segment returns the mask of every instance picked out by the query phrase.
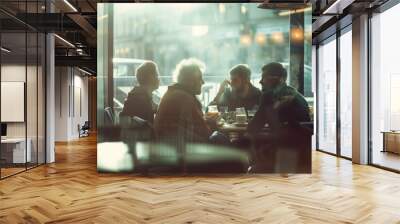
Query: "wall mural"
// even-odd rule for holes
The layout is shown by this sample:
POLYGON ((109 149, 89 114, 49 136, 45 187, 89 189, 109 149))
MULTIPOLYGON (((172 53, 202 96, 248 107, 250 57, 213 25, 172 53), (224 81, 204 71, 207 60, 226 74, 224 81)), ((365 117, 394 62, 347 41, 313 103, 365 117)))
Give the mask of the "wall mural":
POLYGON ((98 3, 98 75, 97 82, 98 132, 97 163, 99 172, 123 172, 149 174, 269 173, 311 173, 311 141, 313 130, 310 108, 313 102, 310 80, 311 76, 311 8, 306 6, 296 10, 261 9, 258 3, 201 3, 196 4, 178 3, 174 4, 130 3, 98 3))

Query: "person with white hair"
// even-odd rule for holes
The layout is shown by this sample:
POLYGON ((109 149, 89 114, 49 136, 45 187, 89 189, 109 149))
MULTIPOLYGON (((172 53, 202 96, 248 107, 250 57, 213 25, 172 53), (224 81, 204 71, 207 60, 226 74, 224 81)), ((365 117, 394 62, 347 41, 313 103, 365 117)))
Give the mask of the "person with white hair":
POLYGON ((159 139, 170 139, 183 138, 187 141, 198 142, 207 142, 212 132, 212 131, 203 117, 202 106, 196 96, 197 95, 201 94, 201 88, 204 83, 202 76, 205 68, 205 64, 197 59, 191 58, 182 60, 176 67, 173 75, 175 83, 170 86, 160 102, 159 108, 155 118, 154 127, 156 133, 159 139))

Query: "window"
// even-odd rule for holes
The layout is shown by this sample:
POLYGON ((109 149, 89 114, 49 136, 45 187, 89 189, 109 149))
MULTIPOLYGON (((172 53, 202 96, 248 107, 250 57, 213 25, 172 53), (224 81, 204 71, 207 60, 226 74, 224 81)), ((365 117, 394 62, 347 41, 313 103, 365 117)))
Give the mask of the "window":
MULTIPOLYGON (((114 4, 114 25, 129 23, 134 19, 136 25, 142 29, 131 34, 129 38, 121 36, 118 32, 114 32, 114 109, 118 112, 122 106, 128 93, 136 83, 135 70, 144 60, 154 60, 158 65, 160 76, 160 86, 154 95, 156 103, 166 91, 168 86, 173 82, 172 75, 176 65, 183 59, 190 57, 198 58, 205 63, 206 69, 203 77, 205 82, 202 93, 199 97, 203 107, 207 106, 216 94, 218 90, 219 83, 228 78, 230 68, 237 64, 248 64, 252 72, 251 79, 254 86, 261 88, 259 82, 261 74, 261 68, 265 63, 274 61, 282 63, 289 70, 290 58, 289 43, 290 21, 288 15, 277 16, 275 10, 268 10, 257 8, 257 4, 222 4, 154 4, 150 5, 114 4), (134 53, 134 57, 130 56, 129 52, 134 53), (153 16, 143 16, 149 14, 153 16)), ((310 65, 311 61, 307 55, 305 70, 305 78, 310 79, 311 75, 310 65)), ((309 82, 306 82, 307 96, 311 96, 309 82)), ((309 37, 307 43, 306 48, 311 48, 309 37)), ((307 32, 311 29, 311 25, 307 23, 307 32)), ((306 49, 305 54, 310 56, 310 51, 306 49)), ((311 22, 311 12, 307 12, 308 16, 311 22)))
POLYGON ((333 36, 332 40, 319 46, 318 51, 318 94, 317 106, 318 104, 318 149, 332 153, 336 153, 336 138, 337 134, 336 121, 336 93, 337 95, 336 86, 336 40, 333 36))
POLYGON ((350 158, 352 157, 352 33, 350 29, 349 31, 341 35, 340 40, 340 123, 340 148, 341 156, 344 156, 350 158))
MULTIPOLYGON (((1 103, 0 107, 1 113, 2 138, 0 146, 0 178, 4 178, 11 175, 18 173, 45 163, 45 60, 46 56, 45 47, 46 41, 45 34, 37 30, 23 25, 17 26, 12 22, 14 19, 3 13, 0 13, 0 17, 10 22, 1 24, 0 33, 0 44, 1 48, 0 67, 1 71, 0 74, 1 88, 0 99, 1 103)), ((25 13, 40 13, 42 9, 43 1, 36 1, 34 2, 19 2, 18 6, 21 7, 21 16, 25 13)), ((7 6, 11 2, 5 2, 1 1, 0 6, 7 6)))
POLYGON ((398 98, 400 94, 400 65, 398 61, 398 54, 400 51, 400 46, 398 40, 398 32, 395 28, 400 18, 400 5, 397 5, 380 14, 374 15, 371 20, 372 30, 372 50, 371 97, 371 108, 370 115, 371 117, 372 163, 378 165, 393 169, 400 170, 400 158, 398 149, 400 149, 400 137, 398 132, 400 129, 400 107, 398 98))

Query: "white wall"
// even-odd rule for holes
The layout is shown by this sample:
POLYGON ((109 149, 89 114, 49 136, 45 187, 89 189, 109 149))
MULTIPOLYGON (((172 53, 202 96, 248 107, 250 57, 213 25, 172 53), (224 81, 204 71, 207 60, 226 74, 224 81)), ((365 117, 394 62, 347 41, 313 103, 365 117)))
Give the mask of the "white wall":
POLYGON ((55 136, 55 141, 70 141, 79 138, 78 125, 83 125, 88 119, 88 78, 85 76, 77 69, 70 67, 56 67, 56 80, 55 87, 56 85, 55 98, 55 125, 56 129, 55 136))
POLYGON ((68 102, 69 98, 68 93, 69 80, 68 71, 69 71, 67 67, 56 67, 55 70, 55 141, 68 141, 68 115, 69 117, 68 108, 68 102))
POLYGON ((77 138, 79 137, 78 128, 78 124, 82 126, 86 120, 87 122, 88 120, 88 78, 80 75, 82 73, 79 73, 79 75, 74 74, 74 89, 72 98, 74 99, 74 102, 70 104, 75 106, 72 109, 71 130, 71 134, 73 138, 77 138))

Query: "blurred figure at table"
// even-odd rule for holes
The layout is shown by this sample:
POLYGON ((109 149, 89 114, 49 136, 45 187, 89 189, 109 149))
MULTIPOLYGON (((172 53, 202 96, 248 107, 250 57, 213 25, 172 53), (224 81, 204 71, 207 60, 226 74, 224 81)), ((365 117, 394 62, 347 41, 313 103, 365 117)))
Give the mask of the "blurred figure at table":
POLYGON ((223 107, 227 107, 228 111, 233 111, 237 108, 243 107, 247 110, 251 110, 258 105, 262 94, 260 90, 251 84, 250 79, 251 75, 251 71, 247 64, 239 64, 230 69, 230 80, 225 80, 221 83, 217 94, 213 101, 209 105, 218 105, 219 108, 223 107), (231 88, 228 88, 229 84, 231 88))
POLYGON ((197 95, 201 94, 201 89, 204 82, 202 76, 205 66, 202 62, 193 58, 188 59, 184 59, 177 65, 173 75, 176 83, 168 87, 167 91, 161 100, 157 114, 156 114, 154 126, 156 133, 160 140, 181 138, 191 142, 207 142, 211 136, 212 132, 209 126, 203 116, 202 106, 196 96, 197 95))
POLYGON ((259 81, 262 86, 263 93, 260 106, 253 119, 250 121, 247 129, 249 133, 259 133, 267 123, 272 130, 278 130, 283 127, 297 127, 302 122, 309 122, 310 120, 308 104, 303 96, 294 88, 286 84, 287 72, 285 68, 279 63, 272 62, 262 67, 262 79, 259 81))
POLYGON ((133 88, 129 93, 124 103, 123 111, 120 113, 120 117, 131 117, 136 116, 153 124, 155 114, 157 110, 157 105, 153 102, 152 97, 152 92, 159 88, 159 74, 157 65, 152 61, 146 61, 139 66, 136 70, 135 74, 137 79, 138 85, 133 88))

